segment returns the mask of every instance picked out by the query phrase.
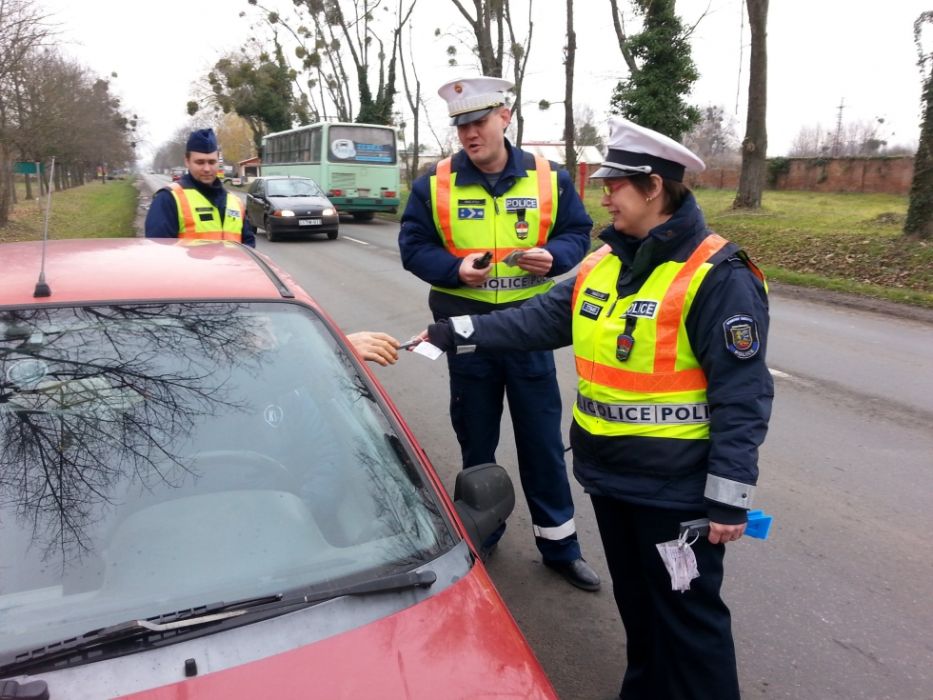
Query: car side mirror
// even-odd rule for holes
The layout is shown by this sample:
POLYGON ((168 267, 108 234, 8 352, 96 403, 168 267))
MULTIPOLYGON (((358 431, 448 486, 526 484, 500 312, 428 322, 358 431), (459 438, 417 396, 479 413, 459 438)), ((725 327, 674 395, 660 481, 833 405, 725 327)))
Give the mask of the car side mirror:
POLYGON ((478 550, 484 541, 506 522, 515 505, 515 493, 511 479, 504 468, 496 464, 489 463, 475 466, 464 469, 457 474, 454 491, 454 506, 471 540, 478 550))

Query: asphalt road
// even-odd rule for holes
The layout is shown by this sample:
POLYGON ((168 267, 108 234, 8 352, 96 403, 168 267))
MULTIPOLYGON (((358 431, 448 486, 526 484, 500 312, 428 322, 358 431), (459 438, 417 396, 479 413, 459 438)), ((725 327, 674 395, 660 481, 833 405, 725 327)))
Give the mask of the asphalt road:
MULTIPOLYGON (((928 700, 933 697, 933 614, 933 429, 933 322, 904 319, 895 311, 866 311, 817 300, 809 293, 789 295, 778 289, 772 295, 772 323, 769 365, 776 376, 776 398, 769 436, 763 448, 757 505, 776 517, 769 541, 745 539, 729 546, 724 596, 732 611, 744 698, 790 698, 802 700, 928 700)), ((532 540, 527 510, 520 496, 507 533, 488 568, 562 699, 613 699, 624 667, 625 638, 608 584, 597 594, 575 590, 542 566, 532 540)), ((383 330, 405 340, 428 323, 427 286, 401 269, 396 243, 397 225, 376 221, 366 224, 343 223, 338 240, 319 239, 271 244, 261 235, 257 245, 310 291, 344 330, 383 330)), ((448 420, 446 363, 406 353, 396 366, 374 369, 450 489, 459 465, 459 452, 448 420)), ((607 578, 590 502, 574 482, 577 525, 586 558, 607 578)), ((572 356, 566 348, 557 352, 559 379, 568 408, 575 392, 572 356)), ((496 458, 517 478, 509 425, 496 458)))

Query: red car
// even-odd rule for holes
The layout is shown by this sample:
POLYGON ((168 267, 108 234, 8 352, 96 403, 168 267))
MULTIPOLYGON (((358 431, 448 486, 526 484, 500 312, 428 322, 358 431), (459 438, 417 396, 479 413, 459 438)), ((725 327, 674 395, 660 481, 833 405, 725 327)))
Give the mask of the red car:
POLYGON ((460 473, 452 502, 396 409, 332 321, 288 275, 259 253, 234 243, 119 239, 0 245, 0 665, 3 697, 197 699, 557 697, 471 545, 503 523, 514 503, 513 487, 502 467, 486 465, 460 473))

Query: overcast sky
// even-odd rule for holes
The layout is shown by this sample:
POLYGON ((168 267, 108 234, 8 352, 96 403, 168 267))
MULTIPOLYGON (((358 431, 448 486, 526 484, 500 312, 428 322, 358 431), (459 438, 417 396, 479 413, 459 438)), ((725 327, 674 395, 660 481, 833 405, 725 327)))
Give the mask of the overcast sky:
MULTIPOLYGON (((913 35, 913 21, 930 6, 928 0, 895 0, 873 5, 841 0, 776 0, 770 3, 768 23, 768 121, 769 155, 785 155, 802 126, 834 129, 841 104, 844 123, 885 119, 879 135, 890 143, 915 146, 919 136, 921 81, 913 35)), ((250 21, 237 16, 244 10, 256 16, 245 0, 168 0, 146 4, 116 0, 37 0, 58 27, 61 50, 105 78, 115 71, 112 88, 129 112, 140 115, 146 156, 189 121, 185 109, 192 83, 202 77, 220 56, 236 48, 250 36, 250 21)), ((692 97, 696 105, 718 104, 734 119, 739 137, 744 132, 749 50, 748 29, 741 0, 681 0, 677 8, 688 24, 707 10, 692 39, 693 56, 701 75, 692 97)), ((600 125, 604 122, 613 85, 627 73, 615 41, 608 0, 575 0, 575 27, 578 43, 574 103, 591 106, 600 125)), ((418 38, 416 58, 423 89, 430 94, 429 114, 437 130, 447 132, 443 103, 434 90, 446 80, 478 73, 478 66, 461 46, 459 67, 447 68, 445 50, 451 38, 434 36, 434 29, 465 28, 465 22, 447 0, 420 0, 412 24, 418 38)), ((534 0, 534 36, 524 88, 526 101, 564 99, 563 56, 566 5, 559 0, 534 0)), ((525 107, 525 140, 560 140, 564 121, 561 104, 543 113, 532 103, 525 107)), ((264 5, 290 11, 293 0, 265 0, 264 5)), ((525 0, 511 0, 516 17, 528 17, 525 0)), ((405 96, 398 94, 397 107, 402 108, 405 96)))

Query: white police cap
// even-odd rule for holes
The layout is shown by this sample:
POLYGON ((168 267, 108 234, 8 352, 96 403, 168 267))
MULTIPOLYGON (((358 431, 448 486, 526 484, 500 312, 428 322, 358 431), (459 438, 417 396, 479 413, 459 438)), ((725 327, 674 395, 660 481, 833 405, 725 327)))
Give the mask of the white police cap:
POLYGON ((484 117, 495 108, 506 103, 506 97, 505 92, 515 86, 512 82, 501 78, 483 76, 479 77, 459 79, 451 81, 443 85, 438 89, 438 93, 447 103, 449 116, 451 117, 451 125, 459 125, 466 124, 484 117))
POLYGON ((618 178, 643 173, 653 173, 667 179, 681 182, 686 169, 701 171, 705 169, 705 163, 687 148, 670 138, 658 132, 638 125, 621 117, 612 117, 609 122, 610 132, 606 157, 600 168, 589 177, 594 178, 618 178))

